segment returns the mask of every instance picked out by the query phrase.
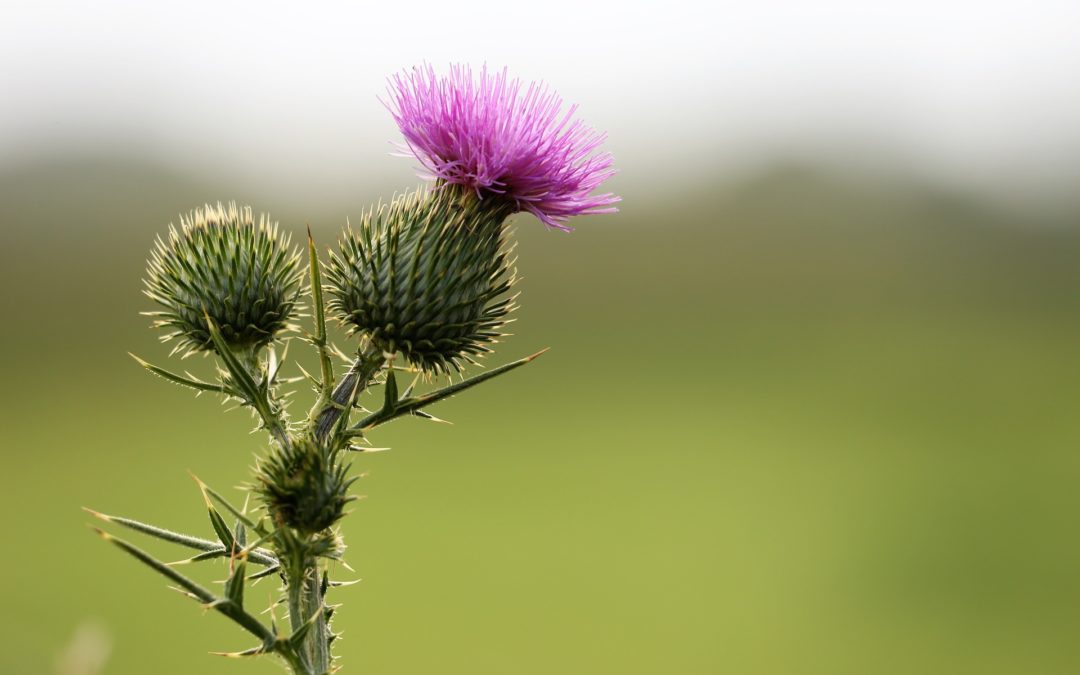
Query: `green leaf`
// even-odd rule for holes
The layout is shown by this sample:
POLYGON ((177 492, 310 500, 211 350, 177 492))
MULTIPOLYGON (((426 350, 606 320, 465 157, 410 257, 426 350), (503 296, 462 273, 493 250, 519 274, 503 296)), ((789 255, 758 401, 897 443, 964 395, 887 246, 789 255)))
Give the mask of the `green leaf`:
POLYGON ((268 567, 261 571, 248 577, 248 581, 255 581, 273 574, 280 571, 281 569, 280 565, 276 565, 274 566, 268 567))
POLYGON ((452 385, 420 396, 401 399, 397 401, 392 410, 388 412, 385 406, 382 410, 368 415, 351 428, 355 430, 366 431, 390 420, 406 414, 411 414, 427 406, 454 395, 488 380, 530 363, 549 350, 545 349, 532 355, 507 364, 452 385))
POLYGON ((394 371, 390 370, 387 375, 384 387, 384 402, 382 410, 383 414, 392 414, 398 402, 398 388, 394 371))
MULTIPOLYGON (((84 511, 105 522, 113 523, 153 537, 199 551, 217 553, 216 557, 228 555, 228 550, 220 543, 179 533, 128 518, 108 515, 83 507, 84 511)), ((262 565, 275 566, 279 564, 275 555, 270 551, 263 549, 259 549, 249 553, 249 560, 262 565)))
POLYGON ((222 545, 215 542, 179 533, 137 521, 132 519, 104 514, 85 507, 82 507, 84 511, 97 518, 106 522, 118 524, 133 530, 167 541, 202 551, 223 551, 222 545))
POLYGON ((198 584, 142 550, 127 542, 94 527, 96 533, 106 541, 115 545, 173 582, 206 606, 220 612, 263 641, 264 645, 273 646, 277 640, 272 632, 254 617, 247 613, 243 609, 227 599, 219 598, 198 584))
POLYGON ((236 547, 236 543, 230 530, 222 517, 213 506, 209 506, 208 513, 215 532, 226 549, 232 551, 236 547))
POLYGON ((243 523, 238 521, 235 525, 233 535, 238 551, 242 550, 246 548, 246 530, 244 527, 243 523))
POLYGON ((247 556, 242 554, 233 558, 231 562, 232 569, 230 575, 226 581, 225 588, 225 597, 239 607, 243 608, 243 600, 244 586, 246 579, 246 568, 247 556))
POLYGON ((322 397, 328 397, 331 393, 334 385, 333 366, 327 346, 327 336, 325 316, 325 307, 321 277, 321 266, 310 228, 307 227, 310 281, 313 307, 313 315, 315 322, 315 333, 313 341, 319 352, 322 380, 321 385, 322 397))
POLYGON ((222 517, 214 507, 208 494, 200 481, 200 487, 208 512, 213 529, 226 550, 232 554, 237 548, 237 544, 230 529, 222 517))
POLYGON ((200 392, 204 391, 208 391, 230 395, 234 394, 222 383, 217 384, 204 382, 195 378, 182 376, 152 364, 133 354, 129 354, 138 364, 152 373, 169 381, 179 385, 194 389, 200 392))
POLYGON ((238 509, 219 493, 203 482, 194 474, 190 474, 197 483, 204 494, 208 494, 242 523, 256 532, 261 535, 265 535, 265 528, 253 521, 246 515, 245 510, 238 509))
POLYGON ((217 354, 221 359, 235 386, 244 399, 251 405, 256 405, 261 398, 261 391, 257 384, 245 367, 239 360, 225 341, 213 319, 206 313, 205 317, 210 335, 217 354))

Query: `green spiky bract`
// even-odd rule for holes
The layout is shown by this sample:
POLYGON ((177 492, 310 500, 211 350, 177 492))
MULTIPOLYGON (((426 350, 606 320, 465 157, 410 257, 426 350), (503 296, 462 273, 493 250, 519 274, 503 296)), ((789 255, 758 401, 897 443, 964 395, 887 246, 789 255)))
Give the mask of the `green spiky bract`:
POLYGON ((512 203, 490 195, 482 199, 468 189, 444 183, 432 189, 421 189, 367 213, 357 227, 346 230, 337 253, 332 253, 327 271, 329 297, 328 306, 351 329, 369 338, 375 347, 387 353, 401 353, 408 362, 428 372, 458 371, 463 362, 488 352, 514 306, 513 298, 504 296, 514 282, 504 220, 514 211, 512 203))
POLYGON ((207 321, 207 316, 217 325, 225 342, 234 350, 256 350, 267 345, 285 328, 296 309, 302 275, 298 253, 290 247, 289 237, 280 235, 277 226, 264 215, 256 222, 250 207, 224 206, 219 203, 215 206, 208 205, 181 217, 179 229, 171 225, 166 239, 158 238, 147 267, 145 293, 165 309, 150 314, 155 317, 154 325, 170 331, 162 339, 177 340, 177 349, 190 352, 214 349, 207 321))

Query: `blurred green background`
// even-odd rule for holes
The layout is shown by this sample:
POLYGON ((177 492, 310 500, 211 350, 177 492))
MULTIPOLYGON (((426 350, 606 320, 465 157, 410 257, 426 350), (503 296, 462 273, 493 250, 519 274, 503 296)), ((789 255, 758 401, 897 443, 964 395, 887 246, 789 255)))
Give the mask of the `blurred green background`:
MULTIPOLYGON (((572 235, 547 231, 533 219, 518 215, 522 306, 514 332, 488 363, 500 363, 552 346, 536 363, 432 410, 454 426, 400 419, 372 436, 393 451, 359 458, 361 500, 343 528, 358 585, 335 591, 345 673, 822 673, 1070 673, 1080 668, 1080 548, 1073 527, 1080 509, 1080 392, 1079 212, 1008 212, 916 180, 875 181, 806 166, 778 165, 736 180, 705 176, 700 185, 654 193, 628 192, 620 215, 582 219, 572 235)), ((166 353, 137 311, 149 308, 139 289, 145 252, 173 215, 221 194, 273 213, 298 238, 309 221, 322 245, 379 193, 360 190, 349 203, 314 202, 254 192, 224 178, 199 180, 151 164, 103 157, 25 162, 0 174, 0 249, 3 253, 4 487, 0 494, 5 520, 0 673, 77 673, 55 664, 98 634, 112 647, 104 673, 262 673, 268 662, 223 660, 206 652, 250 647, 240 630, 165 588, 165 581, 91 535, 80 505, 209 535, 199 494, 187 470, 223 490, 242 481, 262 443, 246 413, 231 412, 145 374, 125 352, 166 363, 166 353)), ((247 596, 256 604, 270 598, 273 584, 264 582, 247 596)), ((219 566, 201 571, 204 582, 223 576, 219 566)), ((182 551, 146 544, 170 560, 182 551)))
MULTIPOLYGON (((1080 320, 1080 5, 1075 2, 867 1, 637 2, 304 3, 191 0, 185 3, 7 2, 0 11, 0 335, 4 541, 0 563, 0 675, 256 674, 276 671, 273 662, 228 660, 207 654, 253 646, 238 628, 166 589, 166 581, 91 534, 82 506, 210 536, 202 500, 188 471, 233 496, 264 445, 249 416, 150 377, 127 354, 208 374, 208 360, 172 361, 139 311, 153 309, 140 292, 146 254, 170 221, 207 201, 234 199, 269 213, 299 240, 307 223, 326 248, 349 217, 415 183, 412 161, 384 156, 398 132, 377 98, 389 75, 416 64, 463 62, 546 81, 600 131, 621 172, 609 186, 625 198, 618 215, 581 218, 570 235, 547 230, 531 217, 517 216, 521 306, 510 337, 486 363, 496 366, 551 346, 542 359, 431 410, 454 426, 399 419, 371 436, 392 451, 356 458, 361 500, 343 527, 356 585, 334 591, 344 673, 374 675, 1070 675, 1080 671, 1080 320)), ((169 561, 184 552, 125 534, 169 561)), ((246 598, 267 604, 275 584, 263 581, 246 598)), ((191 572, 208 585, 225 574, 214 565, 191 572)))

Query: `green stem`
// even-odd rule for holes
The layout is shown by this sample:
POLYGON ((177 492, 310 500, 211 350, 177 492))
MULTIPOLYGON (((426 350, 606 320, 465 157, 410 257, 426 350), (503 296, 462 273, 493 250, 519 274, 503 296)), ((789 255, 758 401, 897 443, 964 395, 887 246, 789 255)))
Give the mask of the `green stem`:
POLYGON ((326 675, 330 667, 329 633, 323 612, 323 594, 320 586, 318 564, 315 558, 306 556, 295 560, 289 567, 288 590, 288 599, 290 622, 293 634, 304 630, 303 642, 297 648, 299 664, 302 670, 296 670, 298 675, 326 675), (307 626, 310 621, 313 625, 307 626))
MULTIPOLYGON (((278 407, 271 399, 271 392, 270 383, 266 382, 264 391, 260 392, 260 396, 250 402, 256 410, 268 431, 275 440, 284 447, 288 447, 289 440, 285 422, 278 407)), ((258 350, 250 349, 239 353, 241 363, 255 383, 260 383, 269 376, 259 359, 258 350)))
MULTIPOLYGON (((314 672, 319 675, 330 672, 329 632, 325 615, 320 614, 311 630, 308 639, 311 645, 314 672)), ((325 612, 324 603, 317 563, 313 562, 309 573, 305 574, 304 594, 305 604, 309 610, 309 617, 318 612, 325 612)))
POLYGON ((288 650, 280 652, 283 657, 295 675, 309 675, 309 671, 306 665, 298 654, 288 650))
POLYGON ((366 388, 375 374, 383 366, 384 356, 377 350, 371 350, 360 354, 334 390, 330 400, 320 413, 315 423, 314 434, 316 439, 322 441, 328 437, 341 416, 352 406, 360 392, 366 388))
MULTIPOLYGON (((305 620, 302 601, 303 585, 300 579, 294 577, 296 566, 290 564, 289 568, 290 572, 288 580, 288 607, 291 629, 294 634, 303 627, 305 620)), ((300 669, 294 668, 296 675, 312 675, 313 671, 309 665, 310 661, 308 654, 307 643, 297 650, 300 669)))

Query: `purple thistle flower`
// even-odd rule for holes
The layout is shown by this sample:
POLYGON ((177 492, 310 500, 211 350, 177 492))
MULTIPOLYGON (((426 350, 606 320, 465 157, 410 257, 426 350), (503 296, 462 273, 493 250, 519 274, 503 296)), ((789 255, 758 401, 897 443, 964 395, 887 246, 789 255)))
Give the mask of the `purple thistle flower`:
POLYGON ((569 231, 564 222, 571 216, 615 212, 619 197, 611 193, 589 194, 615 173, 611 154, 597 151, 606 137, 573 118, 577 105, 562 113, 563 100, 542 83, 531 83, 524 90, 519 79, 509 80, 505 71, 490 74, 485 66, 476 80, 469 66, 452 65, 448 77, 438 77, 430 64, 390 78, 388 107, 405 138, 407 148, 423 165, 426 177, 472 188, 480 198, 501 195, 513 200, 518 211, 528 211, 549 226, 569 231))

